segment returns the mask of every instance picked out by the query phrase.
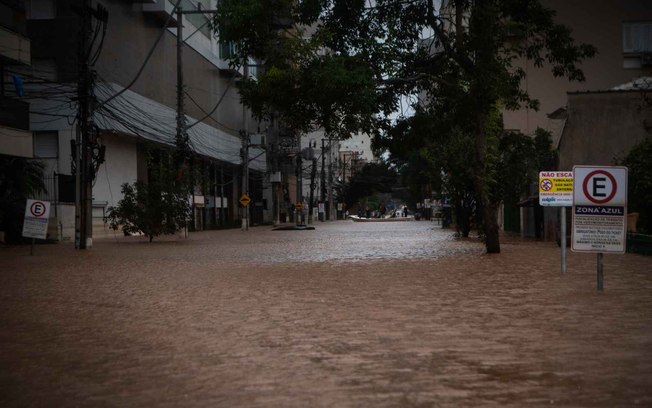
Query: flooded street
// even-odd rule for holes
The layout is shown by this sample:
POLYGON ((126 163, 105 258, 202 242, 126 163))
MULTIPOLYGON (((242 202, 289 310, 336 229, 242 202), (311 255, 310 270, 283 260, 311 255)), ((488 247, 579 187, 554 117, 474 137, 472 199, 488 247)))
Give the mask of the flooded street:
POLYGON ((605 256, 605 292, 596 292, 595 255, 569 253, 567 274, 560 274, 558 246, 550 243, 504 239, 501 254, 487 256, 478 240, 454 240, 451 231, 427 222, 357 223, 341 221, 315 224, 315 231, 271 231, 271 227, 191 233, 189 237, 162 237, 149 244, 145 238, 116 235, 96 240, 91 251, 75 251, 72 244, 40 245, 30 257, 28 247, 0 247, 0 406, 167 407, 363 407, 555 406, 578 407, 652 406, 652 258, 632 254, 605 256))

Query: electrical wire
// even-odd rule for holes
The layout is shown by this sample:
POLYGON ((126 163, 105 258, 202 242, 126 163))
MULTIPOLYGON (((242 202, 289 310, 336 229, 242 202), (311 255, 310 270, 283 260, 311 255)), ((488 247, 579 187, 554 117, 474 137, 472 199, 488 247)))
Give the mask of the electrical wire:
MULTIPOLYGON (((100 108, 108 103, 117 97, 121 95, 134 85, 144 70, 144 69, 161 39, 166 31, 174 13, 175 13, 179 6, 182 0, 177 0, 176 5, 175 3, 173 10, 169 14, 158 37, 152 46, 140 68, 136 75, 128 85, 124 88, 118 92, 107 99, 97 107, 100 108)), ((182 21, 178 21, 177 23, 182 25, 182 21)))
MULTIPOLYGON (((224 99, 228 91, 232 84, 235 80, 236 76, 235 72, 232 76, 220 98, 216 104, 210 112, 206 112, 186 91, 186 94, 191 100, 205 115, 203 118, 199 119, 194 123, 188 126, 186 129, 189 129, 208 118, 215 112, 220 105, 224 99)), ((210 118, 225 128, 236 132, 238 131, 227 126, 213 118, 210 118)))

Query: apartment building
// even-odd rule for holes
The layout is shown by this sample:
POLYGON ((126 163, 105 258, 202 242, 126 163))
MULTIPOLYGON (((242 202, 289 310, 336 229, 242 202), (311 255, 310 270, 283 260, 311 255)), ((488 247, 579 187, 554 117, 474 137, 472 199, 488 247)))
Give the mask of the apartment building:
POLYGON ((15 0, 0 0, 0 154, 19 157, 33 157, 32 135, 29 131, 29 103, 24 100, 22 78, 13 74, 12 70, 17 67, 25 67, 31 64, 31 43, 27 35, 24 2, 15 0))
MULTIPOLYGON (((245 191, 251 198, 249 217, 252 223, 271 222, 272 211, 263 204, 271 200, 271 190, 263 185, 268 183, 266 156, 263 146, 248 137, 243 142, 242 131, 251 136, 261 132, 261 124, 253 120, 241 104, 236 85, 244 71, 231 68, 226 60, 233 45, 220 43, 209 24, 210 11, 217 7, 218 0, 99 0, 90 2, 92 9, 90 60, 94 74, 92 116, 94 137, 103 154, 104 162, 98 163, 92 191, 95 235, 107 230, 103 220, 106 209, 121 200, 121 184, 147 179, 147 147, 173 147, 177 128, 177 51, 182 51, 183 102, 190 147, 197 160, 201 177, 192 196, 194 229, 236 225, 244 215, 237 201, 245 191), (246 150, 249 176, 247 184, 243 179, 243 155, 246 150), (181 47, 176 46, 179 27, 183 27, 181 47), (177 4, 185 13, 178 19, 177 4)), ((24 79, 25 99, 30 102, 28 135, 23 150, 46 163, 49 187, 46 198, 54 202, 51 237, 66 240, 74 237, 74 195, 71 141, 76 139, 77 92, 80 81, 80 53, 79 40, 82 33, 80 10, 84 2, 69 0, 25 0, 24 5, 24 33, 31 43, 31 55, 21 56, 24 65, 11 72, 24 79)), ((252 60, 247 74, 256 75, 256 67, 252 60)), ((0 146, 8 145, 2 138, 0 146)))
POLYGON ((545 65, 540 68, 534 67, 532 62, 522 61, 521 66, 527 73, 523 86, 531 96, 540 101, 540 109, 536 111, 524 109, 504 112, 504 125, 506 130, 515 130, 531 135, 538 126, 553 132, 554 141, 558 142, 562 132, 561 123, 548 116, 558 109, 567 105, 567 92, 604 91, 652 73, 652 5, 649 0, 576 0, 572 1, 558 0, 540 0, 543 4, 556 12, 555 21, 571 28, 573 36, 577 41, 594 45, 598 51, 595 57, 584 62, 581 67, 586 77, 585 82, 570 82, 563 78, 555 78, 545 65))
MULTIPOLYGON (((532 134, 538 126, 551 132, 554 146, 559 152, 559 170, 570 170, 576 164, 609 165, 618 157, 622 158, 633 145, 643 137, 644 130, 633 122, 641 121, 644 114, 639 108, 640 92, 632 89, 612 91, 614 88, 652 74, 652 8, 648 0, 603 0, 599 1, 579 0, 575 1, 551 0, 542 0, 542 4, 556 11, 556 21, 569 27, 576 41, 592 44, 597 48, 597 56, 584 62, 581 67, 586 77, 585 82, 570 82, 563 78, 554 78, 548 67, 537 68, 530 62, 521 62, 521 67, 528 73, 523 85, 532 98, 540 100, 540 109, 536 111, 524 109, 516 111, 506 111, 503 116, 505 129, 532 134)), ((553 208, 540 209, 532 200, 528 200, 529 205, 522 207, 520 214, 520 229, 524 235, 553 239, 558 233, 558 211, 553 208)), ((532 193, 536 194, 538 188, 533 184, 532 193)))

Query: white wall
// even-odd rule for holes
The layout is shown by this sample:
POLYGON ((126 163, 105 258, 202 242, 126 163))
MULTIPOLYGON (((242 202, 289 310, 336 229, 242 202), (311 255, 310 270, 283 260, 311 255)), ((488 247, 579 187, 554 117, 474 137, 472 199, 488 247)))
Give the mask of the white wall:
POLYGON ((122 197, 121 190, 122 183, 134 183, 137 179, 137 145, 135 140, 131 141, 116 136, 108 135, 102 135, 101 141, 106 147, 105 161, 99 168, 93 188, 93 201, 100 202, 107 202, 109 206, 115 206, 122 197))
POLYGON ((362 152, 359 159, 369 162, 375 161, 376 158, 374 156, 371 147, 371 136, 364 134, 360 134, 351 135, 351 138, 344 140, 340 141, 340 151, 342 152, 347 151, 362 152))

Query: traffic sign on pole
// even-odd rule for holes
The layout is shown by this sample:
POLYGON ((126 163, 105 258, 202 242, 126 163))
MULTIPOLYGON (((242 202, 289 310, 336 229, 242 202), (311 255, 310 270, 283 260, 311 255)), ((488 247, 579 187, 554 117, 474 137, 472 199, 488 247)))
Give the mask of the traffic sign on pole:
POLYGON ((557 206, 568 207, 572 206, 573 196, 573 173, 569 171, 546 171, 539 173, 539 204, 542 206, 557 206))
POLYGON ((585 166, 574 166, 574 173, 572 250, 576 252, 611 253, 624 253, 626 240, 627 188, 627 168, 614 166, 607 167, 585 166))
POLYGON ((572 247, 573 252, 584 252, 597 253, 597 290, 604 291, 603 253, 624 253, 626 248, 626 226, 628 169, 624 167, 613 166, 607 167, 585 166, 574 166, 574 179, 572 247))
POLYGON ((243 207, 247 207, 251 201, 250 197, 245 193, 246 194, 242 194, 239 201, 243 207))
POLYGON ((566 207, 572 206, 573 198, 573 173, 569 171, 544 171, 539 173, 539 203, 541 206, 556 207, 560 207, 560 230, 561 243, 560 247, 561 255, 561 270, 564 274, 566 270, 566 207))
POLYGON ((38 200, 28 199, 26 205, 22 236, 24 237, 40 239, 46 239, 50 209, 50 202, 38 200))

